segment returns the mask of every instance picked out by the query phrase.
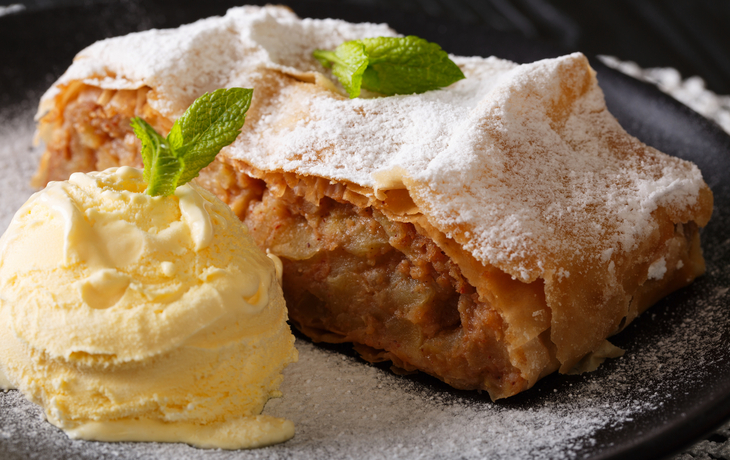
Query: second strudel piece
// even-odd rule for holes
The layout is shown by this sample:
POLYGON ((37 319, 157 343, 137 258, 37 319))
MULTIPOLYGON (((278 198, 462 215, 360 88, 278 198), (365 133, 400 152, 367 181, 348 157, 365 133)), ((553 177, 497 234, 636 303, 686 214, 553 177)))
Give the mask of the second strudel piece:
POLYGON ((616 353, 605 341, 661 297, 691 282, 704 271, 698 229, 708 223, 713 198, 696 165, 662 154, 627 134, 607 110, 593 71, 581 53, 520 66, 497 58, 453 58, 468 78, 444 89, 418 95, 349 99, 311 55, 314 49, 331 49, 349 39, 396 34, 385 26, 329 20, 303 20, 281 7, 245 7, 174 30, 145 32, 99 42, 83 51, 41 101, 39 129, 47 147, 36 179, 38 186, 76 171, 140 163, 138 143, 129 126, 129 118, 140 115, 164 134, 197 96, 220 87, 254 87, 254 98, 242 133, 197 180, 233 207, 260 245, 284 261, 284 289, 292 322, 314 340, 352 343, 368 361, 390 360, 400 369, 425 371, 458 388, 487 390, 494 399, 515 395, 553 371, 569 372, 582 362, 616 353))

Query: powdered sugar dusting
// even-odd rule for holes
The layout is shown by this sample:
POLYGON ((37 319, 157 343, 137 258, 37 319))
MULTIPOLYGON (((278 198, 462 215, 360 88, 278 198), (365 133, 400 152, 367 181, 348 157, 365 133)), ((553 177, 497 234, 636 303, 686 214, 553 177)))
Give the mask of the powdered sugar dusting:
POLYGON ((30 178, 37 167, 42 151, 41 146, 33 146, 33 137, 35 128, 29 115, 33 112, 31 106, 27 104, 12 111, 7 110, 0 114, 0 170, 5 172, 0 182, 0 229, 4 232, 15 213, 26 200, 35 191, 29 186, 30 178))
POLYGON ((561 269, 565 253, 571 253, 588 264, 609 249, 630 251, 649 229, 652 212, 660 205, 689 206, 695 202, 703 182, 698 169, 692 165, 667 158, 628 137, 605 109, 602 93, 593 80, 561 120, 549 108, 566 95, 561 92, 564 85, 580 87, 589 70, 581 64, 582 56, 573 55, 518 67, 502 78, 504 83, 495 89, 469 117, 449 144, 417 178, 422 178, 428 191, 423 197, 436 219, 453 226, 467 229, 473 236, 461 242, 480 260, 500 266, 518 263, 523 269, 513 274, 529 281, 544 275, 545 268, 561 269), (610 144, 618 137, 623 137, 623 144, 617 149, 610 144), (585 222, 589 214, 593 224, 585 222), (619 149, 632 153, 625 156, 619 149))
POLYGON ((656 279, 658 280, 663 278, 667 270, 665 257, 662 257, 650 265, 648 272, 648 279, 656 279))
POLYGON ((78 79, 107 89, 135 89, 146 85, 155 89, 157 97, 151 105, 163 114, 173 118, 179 117, 195 99, 204 93, 223 87, 240 86, 251 87, 263 69, 275 69, 299 73, 306 73, 316 67, 316 60, 310 55, 316 47, 333 48, 343 41, 363 37, 392 36, 396 33, 383 24, 352 24, 334 19, 301 21, 294 13, 283 7, 250 7, 232 8, 224 17, 212 17, 172 30, 150 30, 100 41, 84 49, 77 55, 73 64, 43 97, 39 114, 48 108, 48 101, 58 93, 57 87, 78 79))
POLYGON ((375 177, 384 172, 400 171, 411 180, 408 190, 432 225, 455 239, 479 261, 497 266, 526 282, 571 268, 565 253, 585 264, 594 264, 606 249, 629 251, 652 229, 652 212, 659 206, 689 207, 695 203, 704 184, 699 169, 688 163, 666 157, 630 138, 606 110, 601 92, 583 55, 577 54, 520 66, 494 58, 454 58, 468 77, 444 89, 423 94, 351 100, 314 82, 322 68, 310 54, 315 49, 332 49, 346 39, 396 34, 385 25, 351 24, 336 20, 301 20, 281 6, 232 8, 224 17, 209 18, 174 30, 144 32, 103 41, 83 50, 59 83, 80 79, 107 88, 135 88, 145 85, 153 87, 152 106, 174 119, 202 92, 233 86, 255 87, 254 100, 241 136, 223 153, 264 170, 281 170, 349 182, 372 190, 380 185, 375 177))
MULTIPOLYGON (((424 170, 436 153, 446 148, 459 124, 489 91, 504 69, 513 68, 514 64, 492 58, 488 60, 495 65, 480 70, 480 78, 467 78, 447 90, 432 91, 421 95, 408 95, 374 99, 346 99, 333 97, 331 92, 323 92, 304 102, 306 118, 299 120, 289 129, 280 130, 274 135, 260 136, 243 134, 229 154, 244 159, 263 169, 281 169, 350 181, 368 187, 377 186, 373 175, 399 166, 415 170, 424 170), (320 153, 324 150, 328 152, 325 159, 320 153)), ((280 98, 300 97, 295 88, 291 93, 283 93, 280 98)), ((287 116, 286 110, 282 110, 279 116, 287 116)), ((475 62, 466 58, 465 63, 475 62)), ((272 126, 280 120, 272 120, 272 126)))

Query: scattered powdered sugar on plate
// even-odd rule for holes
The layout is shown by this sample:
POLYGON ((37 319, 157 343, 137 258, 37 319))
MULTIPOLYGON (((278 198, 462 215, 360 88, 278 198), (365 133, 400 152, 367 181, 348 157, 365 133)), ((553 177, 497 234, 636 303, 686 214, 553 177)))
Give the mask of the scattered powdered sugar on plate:
MULTIPOLYGON (((708 262, 708 275, 651 309, 614 340, 627 351, 624 357, 608 361, 597 372, 576 376, 553 375, 541 380, 534 388, 511 399, 491 403, 486 393, 455 391, 434 380, 421 376, 400 377, 342 352, 297 339, 301 361, 285 370, 284 398, 269 401, 265 413, 294 420, 297 431, 295 437, 284 444, 251 451, 205 451, 181 444, 139 443, 108 443, 73 441, 43 419, 42 411, 16 391, 0 393, 0 458, 163 458, 188 459, 204 457, 217 459, 426 458, 500 459, 517 458, 584 458, 593 456, 684 417, 692 408, 706 402, 702 395, 714 386, 718 375, 730 376, 730 366, 722 351, 728 348, 730 288, 730 239, 713 229, 729 225, 722 214, 713 220, 704 235, 708 262)), ((37 163, 39 150, 32 147, 33 128, 31 107, 0 114, 0 228, 3 232, 15 211, 33 193, 28 183, 37 163)))
POLYGON ((599 56, 600 60, 605 64, 635 78, 654 84, 660 89, 704 116, 714 121, 723 128, 726 132, 730 133, 730 95, 718 95, 706 88, 704 80, 698 76, 694 76, 684 79, 677 69, 671 68, 651 68, 645 69, 630 61, 622 61, 612 56, 599 56))
POLYGON ((0 182, 0 229, 4 232, 17 209, 21 206, 34 190, 29 185, 30 178, 37 166, 42 151, 40 147, 33 147, 33 139, 35 128, 32 119, 33 107, 23 105, 2 111, 0 115, 0 173, 2 177, 0 182))
POLYGON ((593 435, 597 430, 630 420, 633 413, 652 408, 654 403, 645 401, 607 401, 603 405, 594 402, 603 398, 604 389, 588 386, 576 387, 576 399, 563 395, 541 399, 529 407, 510 407, 504 404, 490 402, 486 395, 459 396, 449 391, 440 391, 363 364, 354 359, 336 355, 300 342, 299 347, 302 352, 301 362, 287 373, 284 389, 287 398, 269 404, 273 413, 293 418, 300 434, 288 444, 293 449, 301 450, 313 458, 321 458, 334 445, 347 454, 347 458, 357 458, 364 453, 369 457, 451 457, 458 455, 463 458, 538 458, 574 457, 578 449, 595 444, 593 435), (296 388, 297 381, 309 382, 304 388, 296 388))

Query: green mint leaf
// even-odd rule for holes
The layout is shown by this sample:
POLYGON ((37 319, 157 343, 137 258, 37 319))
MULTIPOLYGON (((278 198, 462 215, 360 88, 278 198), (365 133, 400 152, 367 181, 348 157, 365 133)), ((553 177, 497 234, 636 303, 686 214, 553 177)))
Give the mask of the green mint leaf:
POLYGON ((220 150, 234 141, 240 132, 245 120, 245 115, 250 106, 253 90, 241 88, 218 89, 205 94, 196 100, 174 124, 167 138, 164 138, 142 119, 138 118, 131 119, 131 126, 142 144, 142 156, 145 167, 144 177, 148 185, 146 193, 153 196, 172 194, 178 186, 185 184, 197 176, 202 169, 212 162, 220 150))
POLYGON ((170 143, 181 158, 185 159, 185 167, 181 174, 178 185, 186 183, 198 176, 199 171, 211 163, 222 148, 232 143, 240 133, 245 121, 245 115, 250 106, 253 90, 242 88, 218 89, 211 93, 207 93, 196 100, 186 112, 175 123, 168 137, 170 143))
POLYGON ((314 50, 313 55, 320 63, 320 64, 326 68, 332 68, 332 63, 336 61, 340 61, 335 52, 331 51, 319 50, 314 50))
POLYGON ((438 45, 415 36, 408 36, 401 38, 392 38, 386 37, 366 39, 361 40, 371 63, 363 78, 363 87, 369 90, 388 95, 398 94, 421 93, 447 86, 466 77, 459 68, 438 45))
POLYGON ((386 95, 421 93, 447 86, 466 77, 459 68, 438 45, 415 36, 397 37, 386 37, 371 38, 346 42, 341 45, 333 52, 317 50, 314 56, 322 62, 332 63, 333 73, 347 90, 350 97, 356 97, 360 92, 359 87, 386 95), (362 62, 364 59, 367 63, 365 69, 357 75, 356 87, 351 78, 343 80, 338 69, 345 66, 354 67, 350 62, 362 62), (352 50, 357 49, 365 56, 356 61, 352 57, 352 50), (354 47, 361 44, 362 48, 354 47))
POLYGON ((175 157, 166 139, 156 132, 154 128, 141 118, 132 118, 131 125, 137 137, 142 141, 142 155, 144 166, 144 178, 148 184, 147 193, 153 196, 162 195, 169 195, 174 192, 178 178, 182 169, 179 159, 175 157))
POLYGON ((166 196, 173 194, 179 183, 180 174, 184 167, 182 159, 177 158, 166 143, 161 145, 154 159, 154 169, 150 171, 150 176, 152 180, 148 182, 146 193, 152 196, 157 196, 161 195, 166 196))
POLYGON ((363 75, 368 65, 369 61, 363 44, 358 41, 349 41, 338 46, 334 52, 319 50, 314 51, 314 55, 324 66, 329 68, 331 66, 334 74, 346 90, 351 98, 359 96, 361 89, 361 84, 363 75))

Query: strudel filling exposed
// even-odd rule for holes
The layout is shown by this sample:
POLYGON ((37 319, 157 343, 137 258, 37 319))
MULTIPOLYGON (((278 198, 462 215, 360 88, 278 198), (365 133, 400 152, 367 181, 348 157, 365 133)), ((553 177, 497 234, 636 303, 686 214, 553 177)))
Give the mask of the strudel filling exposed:
POLYGON ((458 388, 487 390, 494 399, 517 394, 556 369, 568 373, 580 363, 616 352, 605 341, 661 297, 687 284, 704 271, 698 232, 712 213, 712 195, 695 165, 656 151, 627 134, 607 110, 594 73, 581 53, 520 66, 500 59, 453 57, 467 78, 444 89, 417 95, 349 99, 310 53, 315 49, 332 49, 347 39, 396 35, 387 26, 299 18, 282 7, 245 7, 174 30, 149 31, 99 42, 84 50, 41 101, 39 130, 47 146, 35 184, 66 178, 72 171, 141 164, 138 143, 129 126, 130 117, 140 116, 164 133, 197 96, 220 87, 253 87, 254 97, 242 134, 201 175, 197 182, 220 196, 248 226, 257 243, 284 260, 284 289, 292 322, 314 340, 352 343, 370 361, 391 360, 398 369, 425 371, 458 388))

